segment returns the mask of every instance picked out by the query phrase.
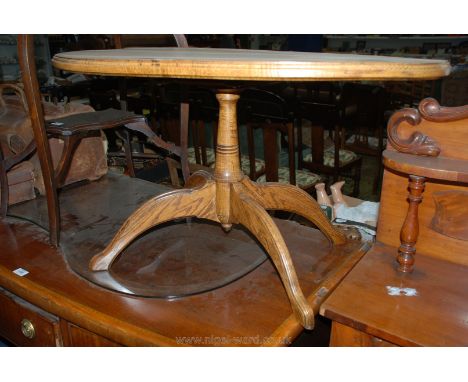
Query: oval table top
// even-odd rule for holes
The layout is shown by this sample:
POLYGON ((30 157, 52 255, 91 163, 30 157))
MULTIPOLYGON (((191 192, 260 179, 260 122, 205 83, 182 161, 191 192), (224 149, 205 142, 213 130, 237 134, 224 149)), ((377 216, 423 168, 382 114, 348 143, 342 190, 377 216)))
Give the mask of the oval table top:
POLYGON ((56 54, 52 60, 53 66, 66 71, 90 74, 120 76, 175 78, 219 80, 290 81, 360 80, 393 80, 416 79, 434 79, 450 74, 450 64, 444 60, 418 59, 395 57, 326 53, 311 53, 284 51, 250 50, 206 48, 127 48, 119 49, 69 52, 56 54))

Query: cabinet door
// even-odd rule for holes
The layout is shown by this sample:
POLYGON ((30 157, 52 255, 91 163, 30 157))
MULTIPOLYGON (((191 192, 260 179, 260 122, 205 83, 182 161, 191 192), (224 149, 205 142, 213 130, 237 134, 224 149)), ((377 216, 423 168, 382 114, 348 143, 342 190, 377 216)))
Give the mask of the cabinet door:
POLYGON ((0 287, 0 335, 12 343, 18 346, 62 346, 59 323, 59 319, 51 314, 25 301, 5 290, 0 287))

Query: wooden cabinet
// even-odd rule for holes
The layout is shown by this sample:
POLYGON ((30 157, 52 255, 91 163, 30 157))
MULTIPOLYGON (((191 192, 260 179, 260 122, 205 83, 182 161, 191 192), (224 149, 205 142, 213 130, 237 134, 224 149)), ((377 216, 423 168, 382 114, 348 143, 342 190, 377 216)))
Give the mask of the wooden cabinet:
POLYGON ((60 331, 59 318, 25 301, 1 288, 0 289, 0 325, 0 335, 16 345, 23 346, 62 346, 62 337, 60 331))
POLYGON ((119 346, 119 344, 97 335, 89 331, 64 320, 43 310, 16 296, 3 288, 0 288, 0 336, 6 339, 13 344, 19 346, 30 346, 34 347, 43 346, 53 347, 58 346, 119 346))

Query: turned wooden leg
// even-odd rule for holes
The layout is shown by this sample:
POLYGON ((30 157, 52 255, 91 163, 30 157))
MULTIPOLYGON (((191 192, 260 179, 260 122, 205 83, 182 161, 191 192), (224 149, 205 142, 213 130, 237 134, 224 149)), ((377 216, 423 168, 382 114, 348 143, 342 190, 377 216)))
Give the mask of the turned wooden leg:
POLYGON ((409 205, 406 217, 401 230, 400 237, 401 244, 398 250, 398 255, 397 260, 399 264, 398 270, 402 272, 410 272, 413 270, 414 258, 416 251, 415 247, 419 232, 418 207, 422 200, 423 199, 422 194, 424 192, 425 184, 425 178, 419 176, 409 175, 409 193, 408 197, 409 205))
POLYGON ((314 325, 314 314, 313 310, 306 300, 300 287, 294 267, 289 252, 282 236, 273 220, 263 207, 242 190, 242 187, 236 187, 231 193, 231 201, 233 209, 233 215, 234 219, 244 226, 256 237, 266 250, 275 265, 286 291, 295 315, 301 324, 307 329, 313 329, 314 325))
POLYGON ((241 181, 245 177, 241 169, 239 156, 238 135, 236 110, 236 106, 239 96, 236 92, 220 92, 216 96, 220 106, 219 121, 219 126, 217 135, 216 158, 214 174, 214 178, 216 182, 216 212, 224 230, 229 231, 233 222, 232 217, 231 196, 231 184, 235 184, 241 181))
POLYGON ((199 172, 189 179, 189 184, 199 186, 194 189, 185 189, 169 192, 155 197, 146 202, 142 205, 127 219, 114 237, 111 242, 102 252, 91 259, 89 266, 92 271, 108 270, 111 264, 121 251, 137 237, 149 229, 161 223, 180 218, 193 216, 207 219, 219 222, 216 215, 214 202, 215 198, 215 184, 213 180, 209 179, 210 174, 203 172, 199 172))
POLYGON ((293 185, 276 183, 258 184, 251 181, 246 178, 242 180, 242 184, 246 189, 252 198, 265 209, 272 210, 281 210, 291 212, 299 215, 309 220, 317 226, 333 244, 337 245, 346 243, 346 238, 343 233, 335 229, 317 203, 312 197, 303 190, 293 185))

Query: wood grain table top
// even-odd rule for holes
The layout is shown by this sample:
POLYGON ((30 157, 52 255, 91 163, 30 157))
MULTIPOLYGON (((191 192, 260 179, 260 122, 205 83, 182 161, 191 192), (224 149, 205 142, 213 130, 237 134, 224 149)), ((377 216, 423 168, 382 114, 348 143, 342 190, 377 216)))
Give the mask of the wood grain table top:
POLYGON ((55 67, 67 71, 101 75, 195 79, 257 81, 312 81, 337 80, 434 79, 450 74, 450 65, 446 60, 417 59, 394 57, 327 53, 313 53, 282 51, 201 48, 127 48, 122 49, 83 51, 60 53, 54 56, 52 62, 55 67))

